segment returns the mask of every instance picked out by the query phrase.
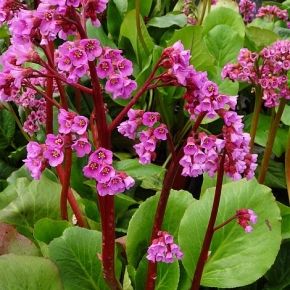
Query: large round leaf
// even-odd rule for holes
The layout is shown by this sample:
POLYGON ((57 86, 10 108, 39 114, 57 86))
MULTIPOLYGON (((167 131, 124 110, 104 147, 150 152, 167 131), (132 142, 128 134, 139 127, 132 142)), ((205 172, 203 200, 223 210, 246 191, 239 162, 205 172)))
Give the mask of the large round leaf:
POLYGON ((96 231, 89 230, 77 227, 72 228, 67 228, 61 237, 54 239, 49 246, 49 254, 51 258, 56 264, 58 266, 65 289, 70 290, 95 290, 102 289, 100 290, 108 289, 102 277, 102 269, 100 261, 97 254, 101 252, 101 233, 96 231))
MULTIPOLYGON (((175 262, 167 264, 161 262, 157 264, 157 276, 155 284, 155 290, 175 290, 178 288, 179 276, 179 265, 178 261, 175 261, 175 262)), ((147 266, 148 264, 146 258, 144 257, 138 266, 135 277, 135 289, 142 290, 144 290, 146 285, 147 271, 147 266)))
POLYGON ((211 11, 207 16, 204 21, 204 34, 207 34, 211 29, 220 24, 228 25, 230 27, 235 31, 238 33, 241 38, 244 38, 245 32, 245 26, 241 17, 240 14, 229 8, 221 7, 220 7, 211 11))
MULTIPOLYGON (((255 225, 252 233, 246 233, 236 222, 232 222, 220 229, 215 233, 211 244, 209 257, 204 269, 202 280, 202 285, 206 286, 228 288, 237 287, 249 284, 253 282, 265 274, 274 262, 280 246, 281 238, 281 218, 279 209, 269 188, 265 186, 258 184, 256 180, 248 181, 243 180, 223 185, 221 201, 218 213, 216 225, 221 224, 230 217, 234 215, 237 209, 246 208, 254 209, 258 216, 258 223, 255 225)), ((191 205, 186 211, 181 221, 179 232, 179 243, 184 253, 184 257, 182 261, 188 275, 193 278, 193 276, 203 241, 212 205, 215 188, 210 188, 204 194, 200 200, 191 204, 191 205)))
MULTIPOLYGON (((133 216, 129 225, 126 245, 128 261, 132 266, 136 267, 146 252, 149 245, 155 213, 160 194, 157 194, 143 202, 133 216)), ((172 190, 169 199, 166 210, 164 221, 161 229, 168 231, 171 234, 176 237, 180 221, 186 209, 193 201, 193 199, 190 193, 186 191, 178 191, 172 190)))
POLYGON ((23 227, 31 230, 36 222, 40 219, 46 217, 54 219, 60 218, 59 213, 59 197, 61 189, 59 184, 49 179, 46 175, 42 175, 41 180, 34 180, 31 182, 26 178, 17 178, 14 184, 10 185, 10 189, 7 200, 3 197, 1 201, 0 221, 6 223, 23 227))
POLYGON ((18 290, 22 289, 37 290, 61 290, 63 289, 57 268, 50 260, 43 258, 39 257, 27 256, 19 256, 12 254, 7 255, 0 256, 0 290, 18 290))

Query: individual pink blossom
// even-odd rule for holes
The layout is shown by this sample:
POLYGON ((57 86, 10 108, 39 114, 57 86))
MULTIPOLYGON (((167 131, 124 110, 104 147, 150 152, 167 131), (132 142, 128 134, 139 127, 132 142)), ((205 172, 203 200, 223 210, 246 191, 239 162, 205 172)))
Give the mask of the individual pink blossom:
POLYGON ((88 119, 86 117, 82 116, 75 116, 73 120, 73 122, 71 126, 71 131, 78 134, 78 135, 82 135, 86 132, 88 124, 88 119))
POLYGON ((155 123, 159 121, 160 117, 160 114, 156 112, 145 112, 143 115, 143 116, 142 120, 144 125, 149 127, 153 127, 155 123))
POLYGON ((89 139, 81 137, 73 142, 72 146, 71 146, 73 150, 75 150, 77 156, 79 157, 83 157, 91 152, 91 145, 88 140, 89 139))
POLYGON ((152 241, 152 243, 149 247, 147 251, 147 255, 146 258, 150 261, 155 262, 153 263, 160 262, 169 263, 173 263, 175 259, 179 259, 178 260, 182 259, 183 255, 178 245, 174 243, 173 238, 170 234, 164 231, 159 231, 157 235, 158 237, 152 241))
POLYGON ((47 148, 44 152, 44 157, 47 159, 50 166, 55 167, 59 165, 63 162, 64 158, 64 154, 62 150, 56 147, 47 147, 47 148))
POLYGON ((89 160, 92 161, 93 161, 99 164, 112 164, 113 160, 113 155, 112 151, 108 150, 104 148, 100 147, 90 155, 89 160))
POLYGON ((69 134, 72 130, 72 126, 74 122, 74 118, 76 114, 71 112, 69 112, 63 109, 60 109, 58 116, 59 129, 59 133, 65 134, 69 134))

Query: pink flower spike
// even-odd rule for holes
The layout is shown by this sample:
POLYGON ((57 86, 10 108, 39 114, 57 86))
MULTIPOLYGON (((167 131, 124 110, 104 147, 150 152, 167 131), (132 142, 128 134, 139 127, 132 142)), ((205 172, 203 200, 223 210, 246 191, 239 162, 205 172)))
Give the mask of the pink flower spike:
POLYGON ((241 209, 237 211, 236 216, 238 224, 242 227, 246 233, 252 232, 253 228, 251 224, 256 224, 257 222, 257 216, 253 210, 249 209, 241 209))

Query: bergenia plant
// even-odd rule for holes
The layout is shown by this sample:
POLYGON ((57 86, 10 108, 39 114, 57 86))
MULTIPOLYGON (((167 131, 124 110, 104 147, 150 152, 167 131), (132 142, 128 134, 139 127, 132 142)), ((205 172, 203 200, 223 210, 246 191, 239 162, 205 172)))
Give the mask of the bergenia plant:
MULTIPOLYGON (((216 1, 177 1, 168 1, 164 4, 151 1, 75 0, 43 0, 37 1, 3 0, 0 4, 0 23, 6 35, 3 40, 0 79, 0 117, 3 134, 4 158, 20 158, 15 167, 25 166, 6 175, 0 198, 0 235, 2 223, 7 234, 7 226, 29 244, 29 254, 10 245, 0 256, 0 273, 4 273, 1 289, 52 289, 137 289, 199 290, 203 287, 234 288, 254 283, 266 273, 265 288, 274 283, 270 273, 277 271, 275 262, 282 238, 289 239, 288 219, 281 225, 280 207, 285 216, 289 216, 289 208, 282 203, 278 206, 268 185, 274 188, 281 181, 269 182, 273 150, 280 130, 285 130, 289 118, 285 114, 290 98, 289 80, 290 52, 290 39, 280 39, 276 31, 259 28, 254 23, 282 21, 284 30, 288 19, 288 10, 272 6, 257 7, 254 2, 247 0, 224 7, 216 1), (260 142, 261 112, 273 115, 266 144, 260 142), (256 97, 248 108, 243 108, 242 101, 254 92, 256 97), (21 277, 18 282, 13 276, 14 270, 21 277), (258 181, 254 178, 258 167, 258 181)), ((290 187, 289 145, 284 144, 279 159, 286 151, 286 178, 281 188, 290 187)), ((3 244, 9 239, 4 235, 3 244)))

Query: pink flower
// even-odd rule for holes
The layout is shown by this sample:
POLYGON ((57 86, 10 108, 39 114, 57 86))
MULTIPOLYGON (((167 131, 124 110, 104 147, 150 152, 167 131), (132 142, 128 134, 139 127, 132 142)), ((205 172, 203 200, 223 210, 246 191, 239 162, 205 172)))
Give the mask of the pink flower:
POLYGON ((78 135, 82 135, 86 132, 88 124, 88 119, 86 117, 82 116, 75 116, 73 120, 73 123, 71 127, 72 132, 74 132, 78 134, 78 135))
POLYGON ((98 40, 94 39, 83 39, 80 41, 80 45, 83 46, 85 51, 87 55, 87 57, 89 61, 93 61, 102 54, 102 49, 98 40))
POLYGON ((169 263, 173 263, 175 259, 179 259, 178 260, 182 259, 183 255, 178 245, 173 242, 173 238, 171 235, 164 231, 159 231, 158 234, 158 238, 154 239, 152 243, 148 249, 146 258, 150 261, 155 262, 153 263, 160 262, 169 263))
POLYGON ((45 149, 44 156, 48 161, 50 165, 50 166, 55 167, 59 165, 63 162, 64 158, 64 155, 62 150, 56 147, 55 148, 51 147, 48 147, 46 151, 45 149))
POLYGON ((87 138, 82 138, 82 137, 73 142, 72 146, 72 149, 76 151, 76 155, 79 157, 82 157, 90 153, 91 151, 91 145, 88 141, 87 138))
POLYGON ((74 48, 69 51, 69 56, 71 60, 73 65, 77 67, 84 65, 86 65, 88 60, 85 51, 79 48, 74 48))
POLYGON ((64 140, 63 136, 59 135, 56 136, 52 134, 48 134, 46 138, 46 141, 45 142, 47 146, 54 147, 59 149, 63 148, 64 144, 64 140))
POLYGON ((97 178, 97 175, 101 167, 97 162, 93 161, 89 161, 89 162, 83 169, 83 173, 85 177, 95 179, 97 178))
POLYGON ((63 109, 60 109, 58 117, 59 129, 59 133, 65 134, 69 134, 71 132, 73 123, 74 121, 75 113, 72 113, 67 111, 63 109))
POLYGON ((153 133, 155 137, 159 140, 167 140, 167 136, 168 132, 167 126, 163 124, 161 124, 161 125, 154 129, 153 133))
POLYGON ((102 59, 97 66, 96 70, 97 72, 98 77, 102 79, 107 77, 111 75, 112 74, 114 70, 113 71, 113 66, 111 62, 111 60, 107 59, 102 59))
POLYGON ((99 171, 97 172, 96 176, 96 180, 99 182, 104 183, 109 182, 111 178, 115 176, 116 173, 114 169, 111 165, 105 165, 101 166, 99 171))
POLYGON ((143 116, 142 120, 144 125, 146 126, 153 127, 154 124, 159 121, 160 115, 159 113, 155 112, 145 112, 143 115, 143 116))
POLYGON ((113 155, 112 151, 106 149, 101 147, 100 147, 90 155, 89 160, 92 161, 93 161, 99 164, 112 164, 113 160, 113 155))

